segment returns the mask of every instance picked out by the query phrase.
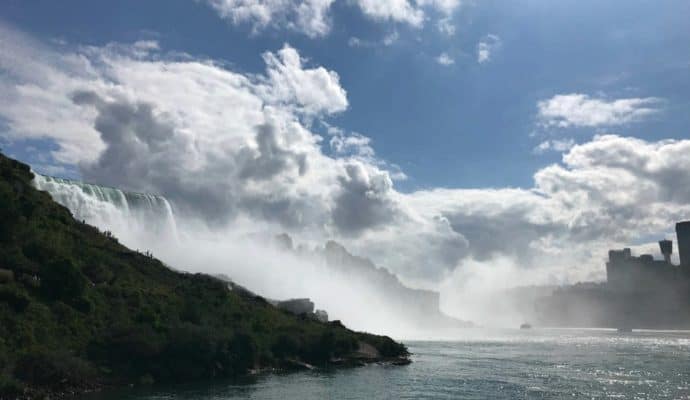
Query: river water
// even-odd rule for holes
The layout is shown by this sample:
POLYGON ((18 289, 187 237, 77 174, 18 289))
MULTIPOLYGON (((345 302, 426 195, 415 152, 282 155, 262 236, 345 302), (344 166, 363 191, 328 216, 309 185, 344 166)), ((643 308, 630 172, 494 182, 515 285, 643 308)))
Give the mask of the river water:
POLYGON ((375 365, 347 370, 266 375, 249 382, 221 382, 131 389, 87 396, 88 400, 147 400, 178 399, 203 400, 250 399, 536 399, 690 399, 690 332, 635 331, 630 334, 607 330, 491 330, 469 329, 457 333, 456 339, 443 341, 405 341, 413 355, 413 364, 401 367, 375 365))

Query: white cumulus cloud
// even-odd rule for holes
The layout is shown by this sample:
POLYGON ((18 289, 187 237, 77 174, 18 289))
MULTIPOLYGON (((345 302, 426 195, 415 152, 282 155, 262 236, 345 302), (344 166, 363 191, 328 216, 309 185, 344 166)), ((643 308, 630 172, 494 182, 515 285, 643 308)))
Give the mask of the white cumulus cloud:
POLYGON ((331 26, 329 10, 334 0, 307 0, 303 1, 291 0, 206 0, 218 13, 222 17, 235 24, 249 24, 255 33, 260 31, 270 26, 289 29, 303 33, 311 37, 318 37, 329 33, 331 26))
MULTIPOLYGON (((303 33, 310 37, 319 37, 328 34, 332 27, 331 7, 336 0, 307 0, 303 1, 291 0, 205 0, 223 18, 236 25, 247 24, 251 26, 253 32, 257 33, 268 28, 286 29, 303 33)), ((442 26, 447 30, 452 27, 449 18, 460 5, 460 0, 356 0, 350 1, 340 0, 344 3, 356 5, 365 16, 374 21, 401 23, 416 27, 422 27, 428 18, 426 11, 431 11, 442 16, 442 26)))
POLYGON ((485 63, 490 61, 494 52, 501 46, 501 41, 498 36, 493 34, 489 34, 484 37, 480 41, 477 46, 477 62, 481 64, 485 63))
POLYGON ((448 36, 452 36, 456 33, 456 28, 450 17, 440 19, 437 23, 437 27, 439 31, 440 32, 448 36))
POLYGON ((439 55, 436 59, 437 63, 441 64, 442 65, 447 66, 451 65, 455 63, 455 60, 446 53, 444 52, 439 55))
POLYGON ((286 45, 276 53, 268 52, 264 53, 263 57, 267 67, 267 77, 266 84, 260 88, 265 99, 273 103, 277 103, 293 105, 299 109, 311 114, 340 112, 345 110, 348 104, 346 91, 341 87, 338 74, 333 71, 329 71, 322 67, 318 67, 311 69, 304 68, 302 59, 296 49, 286 45))
POLYGON ((542 142, 533 149, 533 153, 540 154, 550 151, 561 152, 567 151, 575 145, 575 141, 572 139, 552 139, 550 140, 546 140, 542 142))
POLYGON ((541 124, 548 127, 591 127, 614 126, 643 120, 658 112, 661 99, 653 97, 616 99, 610 100, 603 98, 594 98, 585 94, 574 93, 570 94, 558 94, 549 99, 539 101, 537 105, 538 111, 537 115, 541 124))

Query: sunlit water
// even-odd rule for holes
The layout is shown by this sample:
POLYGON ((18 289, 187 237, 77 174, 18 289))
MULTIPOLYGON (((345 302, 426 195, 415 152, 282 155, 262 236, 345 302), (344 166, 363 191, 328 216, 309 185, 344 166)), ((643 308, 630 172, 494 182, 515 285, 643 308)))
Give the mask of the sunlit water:
POLYGON ((221 382, 127 390, 88 396, 90 400, 138 399, 145 400, 173 399, 214 400, 247 398, 252 399, 559 399, 690 399, 690 332, 637 332, 621 334, 614 331, 588 330, 534 330, 495 331, 469 330, 462 332, 463 339, 452 341, 411 341, 406 343, 414 354, 412 365, 401 367, 373 365, 356 369, 261 376, 251 383, 221 382))

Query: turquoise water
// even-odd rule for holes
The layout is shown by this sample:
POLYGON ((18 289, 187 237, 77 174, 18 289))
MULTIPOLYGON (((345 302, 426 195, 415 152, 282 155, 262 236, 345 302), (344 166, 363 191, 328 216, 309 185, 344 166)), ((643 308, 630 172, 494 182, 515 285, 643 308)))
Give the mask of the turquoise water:
POLYGON ((89 396, 90 400, 136 399, 141 400, 183 399, 204 400, 249 399, 529 399, 690 399, 690 332, 637 332, 622 334, 612 331, 582 330, 514 330, 496 331, 468 330, 457 334, 464 338, 451 341, 406 341, 414 356, 412 365, 401 367, 373 365, 356 369, 263 376, 250 383, 225 382, 136 389, 89 396))

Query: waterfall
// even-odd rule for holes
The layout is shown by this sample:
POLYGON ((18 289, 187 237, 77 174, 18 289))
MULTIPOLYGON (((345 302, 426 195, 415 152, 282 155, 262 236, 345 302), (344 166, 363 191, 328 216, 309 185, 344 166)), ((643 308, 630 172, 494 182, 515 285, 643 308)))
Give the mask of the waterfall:
POLYGON ((172 240, 177 241, 177 226, 172 207, 166 198, 162 196, 142 193, 129 192, 114 188, 91 184, 73 180, 42 175, 34 172, 34 184, 37 189, 48 192, 55 201, 68 208, 76 219, 84 221, 101 229, 110 231, 128 246, 136 248, 140 248, 143 243, 148 243, 152 237, 156 237, 160 240, 172 240))

